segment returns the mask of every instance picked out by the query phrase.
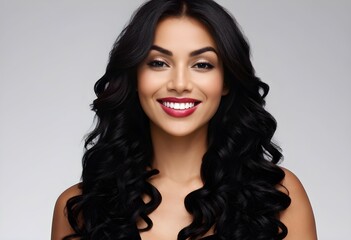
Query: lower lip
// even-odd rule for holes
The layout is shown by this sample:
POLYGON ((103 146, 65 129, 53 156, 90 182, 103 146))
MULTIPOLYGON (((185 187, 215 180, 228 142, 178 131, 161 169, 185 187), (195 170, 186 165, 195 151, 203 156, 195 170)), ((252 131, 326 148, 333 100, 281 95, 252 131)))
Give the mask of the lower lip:
POLYGON ((164 111, 169 115, 173 117, 182 118, 182 117, 186 117, 190 115, 197 109, 197 105, 191 108, 182 110, 178 110, 170 108, 169 108, 165 106, 161 103, 160 104, 161 106, 164 111))

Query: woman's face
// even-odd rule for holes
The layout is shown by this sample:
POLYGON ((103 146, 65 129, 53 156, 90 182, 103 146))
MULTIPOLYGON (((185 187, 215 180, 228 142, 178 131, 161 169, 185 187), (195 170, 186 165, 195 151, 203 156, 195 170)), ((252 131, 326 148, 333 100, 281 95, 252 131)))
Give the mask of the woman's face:
POLYGON ((163 20, 158 24, 155 32, 154 43, 146 59, 139 65, 137 74, 138 82, 138 93, 141 105, 144 111, 150 120, 151 130, 160 130, 168 134, 175 136, 185 136, 200 130, 207 131, 208 123, 215 113, 218 108, 222 96, 226 93, 223 82, 223 69, 221 60, 218 55, 216 45, 213 39, 205 27, 199 21, 186 17, 179 18, 171 17, 163 20))

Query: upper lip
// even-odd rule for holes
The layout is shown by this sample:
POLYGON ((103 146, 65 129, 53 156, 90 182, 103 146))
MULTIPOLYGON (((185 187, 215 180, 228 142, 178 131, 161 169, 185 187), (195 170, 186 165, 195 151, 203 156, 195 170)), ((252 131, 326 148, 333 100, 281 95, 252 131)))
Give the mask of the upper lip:
POLYGON ((190 98, 181 98, 171 97, 167 97, 165 98, 161 98, 157 99, 157 101, 162 102, 166 102, 183 103, 198 103, 202 101, 196 99, 190 98))

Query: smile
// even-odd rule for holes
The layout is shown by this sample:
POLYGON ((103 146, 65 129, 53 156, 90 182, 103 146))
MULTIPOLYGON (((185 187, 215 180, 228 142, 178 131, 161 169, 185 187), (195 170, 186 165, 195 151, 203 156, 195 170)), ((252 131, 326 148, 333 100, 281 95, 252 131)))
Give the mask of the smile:
POLYGON ((194 102, 188 103, 182 103, 166 102, 162 102, 163 105, 169 108, 171 108, 177 110, 182 110, 191 108, 195 106, 195 103, 194 102))
POLYGON ((179 118, 180 117, 186 117, 194 113, 197 108, 197 105, 201 103, 201 101, 195 99, 187 98, 164 98, 160 99, 156 99, 160 104, 162 108, 168 115, 179 118))

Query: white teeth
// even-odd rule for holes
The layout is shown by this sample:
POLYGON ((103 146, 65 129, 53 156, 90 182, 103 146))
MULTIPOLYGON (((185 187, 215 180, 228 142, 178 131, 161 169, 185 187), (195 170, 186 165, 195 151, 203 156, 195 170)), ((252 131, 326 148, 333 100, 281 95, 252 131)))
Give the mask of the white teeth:
POLYGON ((167 102, 163 102, 162 104, 167 107, 170 108, 177 110, 182 110, 191 108, 195 106, 195 103, 194 102, 182 103, 167 102))

